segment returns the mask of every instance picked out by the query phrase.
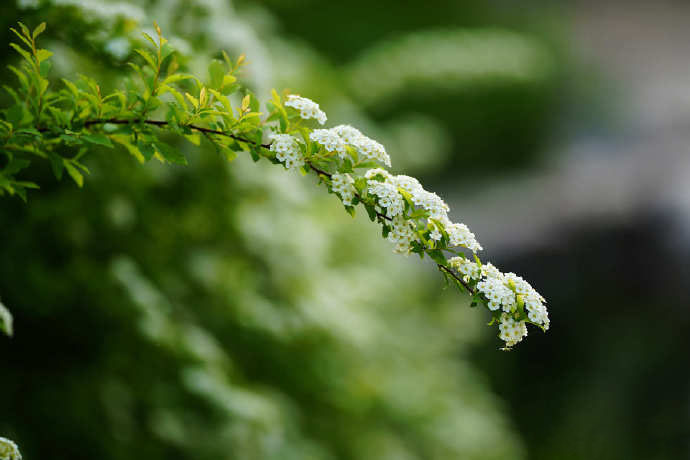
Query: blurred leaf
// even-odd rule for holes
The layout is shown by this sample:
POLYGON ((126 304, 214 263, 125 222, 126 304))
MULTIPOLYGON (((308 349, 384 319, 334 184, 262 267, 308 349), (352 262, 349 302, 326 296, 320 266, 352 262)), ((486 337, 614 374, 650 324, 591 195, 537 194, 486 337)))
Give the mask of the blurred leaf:
POLYGON ((80 137, 81 139, 94 144, 108 147, 113 149, 113 145, 108 136, 98 133, 91 134, 83 135, 80 137))
POLYGON ((156 150, 160 153, 163 158, 169 162, 177 164, 184 165, 188 164, 186 159, 184 155, 177 149, 167 144, 161 142, 157 142, 153 144, 156 150))
POLYGON ((13 336, 13 318, 11 314, 7 308, 0 302, 0 330, 8 336, 13 336))

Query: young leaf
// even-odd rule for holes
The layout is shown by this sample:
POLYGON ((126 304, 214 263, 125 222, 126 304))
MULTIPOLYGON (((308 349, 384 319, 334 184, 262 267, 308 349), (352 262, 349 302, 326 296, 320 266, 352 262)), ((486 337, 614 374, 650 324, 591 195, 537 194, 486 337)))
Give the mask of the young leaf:
POLYGON ((93 134, 81 135, 81 139, 91 143, 108 147, 113 148, 113 144, 105 134, 95 133, 93 134))
POLYGON ((72 164, 70 160, 63 159, 63 163, 65 168, 74 181, 80 188, 83 187, 83 176, 79 170, 72 164))
POLYGON ((209 65, 208 70, 210 78, 210 86, 214 89, 220 90, 223 85, 225 72, 225 66, 223 62, 214 58, 209 65))
POLYGON ((185 157, 179 150, 161 142, 157 142, 153 144, 155 148, 165 160, 172 163, 184 165, 188 164, 185 157))
POLYGON ((54 54, 50 51, 45 49, 40 49, 36 51, 36 57, 39 63, 40 63, 51 57, 54 54))
POLYGON ((47 23, 43 22, 37 26, 34 30, 32 34, 32 36, 34 39, 38 37, 46 28, 46 24, 47 23))
POLYGON ((30 53, 25 50, 18 45, 14 43, 10 43, 10 46, 14 49, 21 55, 25 58, 24 59, 33 64, 33 62, 30 53))
POLYGON ((144 163, 146 160, 144 156, 137 146, 132 143, 129 135, 123 134, 114 134, 110 136, 112 140, 120 144, 133 156, 141 163, 144 163))

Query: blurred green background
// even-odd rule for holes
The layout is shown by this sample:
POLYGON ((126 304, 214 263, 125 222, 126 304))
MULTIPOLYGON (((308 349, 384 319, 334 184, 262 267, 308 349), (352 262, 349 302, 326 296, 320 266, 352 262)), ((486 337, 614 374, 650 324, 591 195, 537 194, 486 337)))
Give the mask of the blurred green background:
MULTIPOLYGON (((15 338, 0 338, 0 435, 16 440, 27 459, 669 459, 690 458, 690 267, 690 135, 690 75, 686 48, 690 11, 683 2, 580 1, 571 3, 433 0, 428 2, 163 0, 158 1, 10 0, 0 5, 0 33, 7 44, 13 24, 49 22, 43 45, 55 52, 54 78, 84 73, 113 87, 144 30, 157 20, 192 72, 200 74, 221 49, 249 57, 244 79, 265 99, 271 87, 286 88, 321 102, 332 125, 349 122, 388 147, 395 172, 417 176, 449 202, 454 218, 469 224, 487 250, 487 259, 528 279, 549 301, 552 328, 546 335, 536 330, 511 353, 500 352, 486 313, 470 309, 461 294, 444 291, 434 266, 395 255, 366 218, 351 218, 310 179, 244 157, 227 166, 217 154, 183 145, 191 166, 139 165, 124 153, 94 152, 88 163, 91 172, 83 191, 35 166, 43 190, 31 194, 28 204, 6 197, 0 204, 0 296, 15 316, 15 338)), ((7 46, 1 52, 0 81, 14 83, 5 66, 18 60, 7 46)))

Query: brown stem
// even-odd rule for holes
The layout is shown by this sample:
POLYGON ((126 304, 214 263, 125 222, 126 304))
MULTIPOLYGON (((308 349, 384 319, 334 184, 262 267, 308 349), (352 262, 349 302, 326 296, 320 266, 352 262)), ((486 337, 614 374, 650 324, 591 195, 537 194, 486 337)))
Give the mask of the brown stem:
POLYGON ((437 264, 438 268, 443 271, 447 272, 450 275, 464 287, 467 291, 469 293, 474 296, 475 292, 475 291, 470 288, 466 282, 462 279, 454 272, 449 268, 446 266, 441 264, 437 264))
MULTIPOLYGON (((169 125, 168 121, 152 120, 130 119, 97 119, 84 122, 85 127, 102 124, 121 124, 119 125, 141 123, 160 127, 169 125)), ((261 147, 269 149, 270 144, 258 144, 255 142, 234 134, 190 124, 186 126, 193 130, 207 134, 213 134, 231 138, 240 142, 248 143, 261 146, 261 147)))

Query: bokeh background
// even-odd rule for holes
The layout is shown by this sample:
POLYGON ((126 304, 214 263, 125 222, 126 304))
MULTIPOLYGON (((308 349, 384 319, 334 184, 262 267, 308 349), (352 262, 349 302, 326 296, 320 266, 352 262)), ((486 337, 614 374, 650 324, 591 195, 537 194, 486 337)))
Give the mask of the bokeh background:
MULTIPOLYGON (((158 20, 191 71, 201 74, 220 49, 249 57, 244 79, 263 97, 272 87, 288 89, 319 101, 333 123, 350 122, 387 146, 396 172, 416 176, 450 203, 453 217, 470 225, 486 249, 486 258, 527 278, 548 299, 553 328, 545 335, 536 330, 510 353, 503 353, 484 312, 470 309, 464 296, 445 290, 433 266, 395 255, 366 218, 351 218, 311 180, 244 157, 227 166, 213 151, 186 150, 191 166, 140 165, 123 153, 95 151, 88 162, 91 172, 83 191, 36 166, 43 190, 31 194, 28 204, 5 197, 0 205, 0 296, 15 315, 15 337, 0 339, 0 434, 16 440, 27 459, 63 458, 78 459, 690 459, 690 44, 690 5, 681 1, 474 1, 164 0, 153 1, 5 0, 0 7, 2 44, 12 40, 8 28, 20 20, 31 26, 48 21, 43 45, 56 52, 54 78, 83 73, 115 86, 144 30, 158 20)), ((4 66, 17 60, 6 45, 0 52, 2 83, 14 82, 4 66)))

